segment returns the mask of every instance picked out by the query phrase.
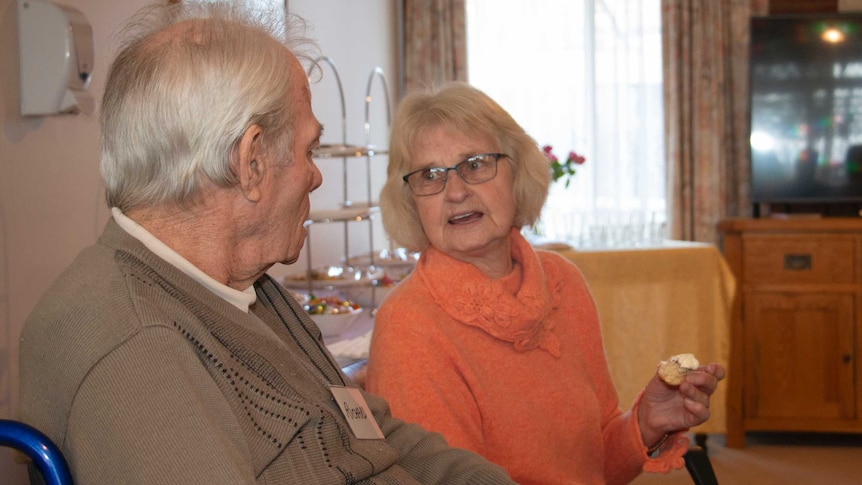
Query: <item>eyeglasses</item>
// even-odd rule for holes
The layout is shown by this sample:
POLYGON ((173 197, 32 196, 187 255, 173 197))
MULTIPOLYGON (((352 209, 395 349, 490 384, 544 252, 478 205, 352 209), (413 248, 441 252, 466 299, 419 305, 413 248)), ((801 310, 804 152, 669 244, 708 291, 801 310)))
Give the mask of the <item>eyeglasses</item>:
POLYGON ((486 153, 472 156, 451 167, 432 167, 420 169, 409 173, 402 178, 409 186, 414 195, 421 196, 427 196, 437 194, 444 190, 448 179, 448 171, 455 170, 466 184, 479 184, 489 181, 497 175, 497 163, 501 157, 508 157, 501 153, 486 153))

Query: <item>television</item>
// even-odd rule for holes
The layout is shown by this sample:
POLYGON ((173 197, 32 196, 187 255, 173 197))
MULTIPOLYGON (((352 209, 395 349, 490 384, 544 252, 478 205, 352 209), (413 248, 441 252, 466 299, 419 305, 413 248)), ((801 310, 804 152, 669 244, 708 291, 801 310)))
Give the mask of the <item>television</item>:
POLYGON ((750 35, 750 109, 751 199, 757 215, 759 206, 812 207, 839 207, 854 207, 854 213, 862 206, 862 14, 832 14, 752 17, 750 35))

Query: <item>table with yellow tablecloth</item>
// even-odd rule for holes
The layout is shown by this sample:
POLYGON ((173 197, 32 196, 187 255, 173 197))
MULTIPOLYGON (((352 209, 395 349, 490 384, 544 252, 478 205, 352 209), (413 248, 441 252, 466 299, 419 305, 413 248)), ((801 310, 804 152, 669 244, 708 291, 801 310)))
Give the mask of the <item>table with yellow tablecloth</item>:
MULTIPOLYGON (((561 254, 576 264, 585 276, 598 308, 610 370, 618 390, 621 406, 626 409, 652 376, 659 361, 678 353, 693 353, 703 362, 718 362, 727 368, 729 356, 729 321, 735 286, 734 278, 718 249, 711 244, 679 242, 652 247, 591 250, 557 249, 561 254)), ((726 421, 726 380, 719 385, 711 400, 711 417, 708 422, 691 430, 697 433, 724 433, 726 421)))

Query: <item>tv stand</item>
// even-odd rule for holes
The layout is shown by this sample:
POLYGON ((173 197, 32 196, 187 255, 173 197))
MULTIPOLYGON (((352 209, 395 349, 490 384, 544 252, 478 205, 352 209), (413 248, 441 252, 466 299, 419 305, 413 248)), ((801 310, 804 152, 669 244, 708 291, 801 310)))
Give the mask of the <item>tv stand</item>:
POLYGON ((756 218, 811 218, 822 217, 857 218, 862 217, 862 202, 840 202, 818 203, 793 203, 758 203, 753 205, 752 215, 756 218))
POLYGON ((857 355, 857 349, 862 349, 862 218, 823 217, 814 219, 795 218, 726 219, 717 224, 725 257, 738 282, 731 320, 730 355, 727 382, 727 446, 744 447, 746 430, 862 433, 862 360, 857 355))

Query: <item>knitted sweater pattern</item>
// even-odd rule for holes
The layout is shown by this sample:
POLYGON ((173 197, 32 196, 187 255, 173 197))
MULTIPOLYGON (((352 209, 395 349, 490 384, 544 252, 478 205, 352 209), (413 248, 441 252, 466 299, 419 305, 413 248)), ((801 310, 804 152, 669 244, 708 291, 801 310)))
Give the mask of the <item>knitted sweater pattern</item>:
POLYGON ((452 318, 466 325, 478 327, 497 339, 512 343, 515 350, 522 353, 539 347, 558 357, 560 353, 559 339, 553 331, 555 322, 550 316, 552 311, 559 309, 563 291, 561 272, 553 259, 539 260, 520 235, 513 232, 512 259, 516 262, 514 275, 499 280, 489 279, 475 266, 455 260, 433 248, 426 250, 421 268, 417 273, 439 307, 452 318))

